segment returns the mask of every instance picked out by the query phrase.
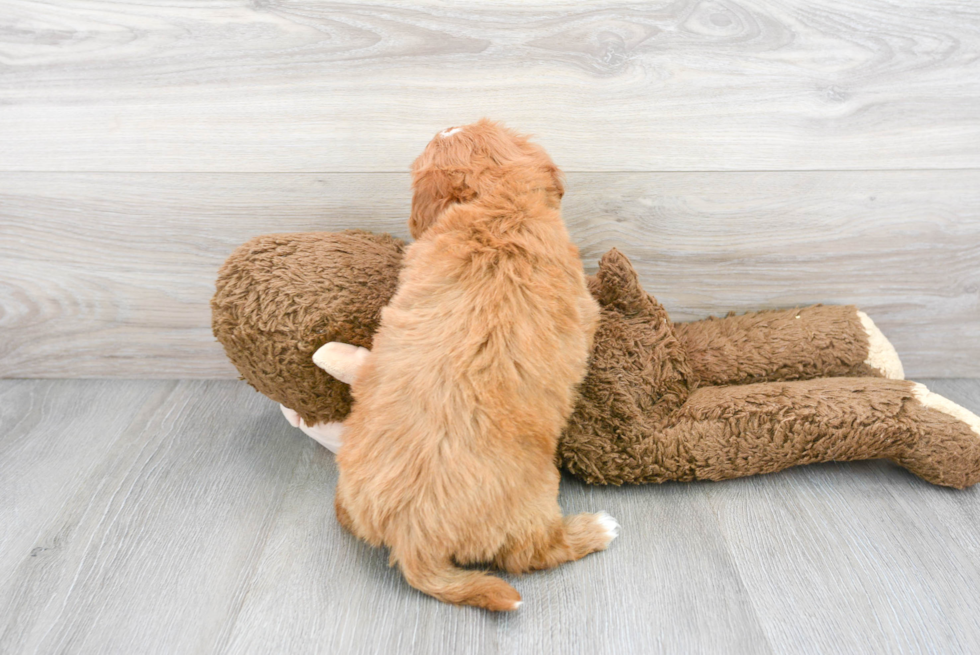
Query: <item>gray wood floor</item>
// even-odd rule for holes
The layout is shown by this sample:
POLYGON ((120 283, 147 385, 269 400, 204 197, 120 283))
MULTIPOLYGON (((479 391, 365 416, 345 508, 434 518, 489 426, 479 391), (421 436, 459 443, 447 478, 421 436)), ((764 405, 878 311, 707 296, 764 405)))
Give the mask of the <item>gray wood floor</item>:
MULTIPOLYGON (((548 653, 980 652, 980 489, 956 491, 931 486, 886 462, 819 465, 740 481, 619 488, 588 487, 572 479, 564 480, 560 500, 566 512, 605 509, 622 521, 622 535, 608 551, 558 569, 514 579, 526 602, 516 615, 495 615, 443 605, 411 589, 386 563, 385 554, 357 541, 337 526, 331 506, 336 474, 333 456, 284 422, 276 406, 238 381, 4 380, 0 390, 0 653, 548 653)), ((934 380, 930 388, 980 412, 980 380, 934 380)))

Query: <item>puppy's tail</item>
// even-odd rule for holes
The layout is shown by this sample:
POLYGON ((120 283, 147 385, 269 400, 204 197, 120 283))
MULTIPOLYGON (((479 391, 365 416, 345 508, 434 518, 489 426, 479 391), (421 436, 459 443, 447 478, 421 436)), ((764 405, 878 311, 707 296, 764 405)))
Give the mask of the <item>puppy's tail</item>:
POLYGON ((414 555, 404 556, 400 553, 397 558, 401 569, 408 583, 415 588, 444 602, 460 605, 471 605, 494 611, 515 611, 521 604, 521 596, 515 589, 503 580, 479 571, 472 571, 461 569, 455 566, 447 556, 445 559, 414 555))

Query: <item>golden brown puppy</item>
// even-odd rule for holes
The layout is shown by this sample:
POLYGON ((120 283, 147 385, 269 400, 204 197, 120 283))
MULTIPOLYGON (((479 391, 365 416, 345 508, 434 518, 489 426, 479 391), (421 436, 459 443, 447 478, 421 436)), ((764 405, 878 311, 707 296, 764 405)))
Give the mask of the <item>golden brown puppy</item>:
POLYGON ((354 405, 337 460, 340 474, 335 501, 339 522, 374 546, 387 545, 410 585, 443 601, 500 610, 517 609, 521 596, 504 580, 457 566, 487 562, 513 573, 552 567, 607 547, 619 526, 604 512, 563 518, 557 500, 560 475, 555 463, 557 439, 574 406, 577 385, 583 380, 599 309, 587 290, 578 250, 570 241, 559 212, 563 187, 559 170, 539 146, 493 122, 483 121, 438 134, 413 165, 413 201, 409 227, 416 240, 407 250, 397 293, 384 311, 371 351, 353 383, 354 405))

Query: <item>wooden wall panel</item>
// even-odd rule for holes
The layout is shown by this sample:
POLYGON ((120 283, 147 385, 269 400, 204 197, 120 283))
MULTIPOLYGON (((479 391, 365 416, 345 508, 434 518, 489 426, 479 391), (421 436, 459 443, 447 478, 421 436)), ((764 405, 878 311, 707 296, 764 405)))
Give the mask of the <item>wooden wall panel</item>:
POLYGON ((660 0, 644 3, 479 3, 396 2, 323 3, 312 0, 129 3, 92 0, 82 3, 0 0, 0 171, 262 171, 294 172, 403 171, 436 130, 487 115, 535 133, 568 171, 665 171, 967 168, 980 166, 980 17, 974 0, 780 0, 660 0))
MULTIPOLYGON (((726 312, 817 303, 856 303, 869 312, 898 348, 910 376, 980 376, 980 171, 882 171, 874 172, 671 173, 570 173, 564 214, 589 270, 606 249, 617 246, 633 259, 647 288, 667 306, 675 320, 689 320, 726 312)), ((262 233, 361 228, 407 236, 405 224, 410 197, 407 174, 246 174, 6 173, 0 181, 0 377, 227 377, 236 375, 210 333, 209 301, 217 268, 238 244, 262 233)))

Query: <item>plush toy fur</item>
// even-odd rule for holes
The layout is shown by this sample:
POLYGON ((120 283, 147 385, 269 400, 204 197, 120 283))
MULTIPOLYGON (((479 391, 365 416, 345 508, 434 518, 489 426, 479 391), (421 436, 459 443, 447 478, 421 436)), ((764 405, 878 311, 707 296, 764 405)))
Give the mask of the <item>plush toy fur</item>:
POLYGON ((317 367, 311 357, 326 342, 337 341, 369 348, 380 321, 381 310, 395 294, 405 243, 388 235, 351 230, 336 234, 326 233, 273 234, 256 237, 238 248, 220 269, 216 293, 212 301, 212 330, 239 372, 255 389, 296 412, 307 426, 342 421, 351 410, 350 387, 317 367))
POLYGON ((603 308, 589 373, 581 388, 581 399, 562 440, 560 455, 567 468, 590 482, 615 484, 705 479, 716 480, 777 471, 794 465, 830 461, 888 458, 934 484, 967 487, 980 480, 980 419, 961 408, 962 416, 944 410, 940 397, 913 383, 881 377, 887 372, 869 364, 869 336, 855 307, 817 307, 779 312, 764 312, 673 327, 664 308, 641 289, 636 273, 625 256, 614 250, 604 256, 590 289, 603 308))
MULTIPOLYGON (((980 481, 980 417, 917 384, 903 380, 897 354, 870 319, 852 306, 818 306, 795 310, 763 312, 673 325, 663 307, 642 289, 628 258, 613 249, 603 257, 589 288, 602 309, 588 374, 580 389, 580 399, 559 444, 558 457, 566 469, 592 483, 611 484, 734 478, 815 462, 887 458, 932 483, 962 488, 980 481)), ((214 332, 245 380, 295 413, 294 423, 310 430, 344 419, 351 407, 348 386, 312 363, 313 353, 329 341, 369 348, 382 308, 395 292, 404 244, 386 235, 350 232, 258 236, 235 251, 221 270, 212 306, 214 332)), ((344 367, 343 351, 336 351, 334 364, 344 367)))

